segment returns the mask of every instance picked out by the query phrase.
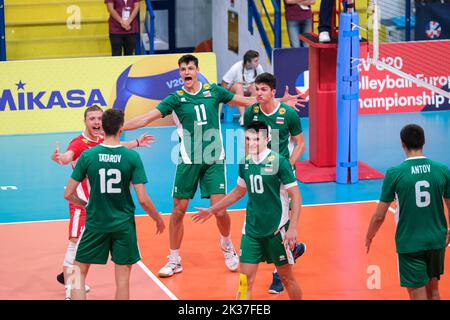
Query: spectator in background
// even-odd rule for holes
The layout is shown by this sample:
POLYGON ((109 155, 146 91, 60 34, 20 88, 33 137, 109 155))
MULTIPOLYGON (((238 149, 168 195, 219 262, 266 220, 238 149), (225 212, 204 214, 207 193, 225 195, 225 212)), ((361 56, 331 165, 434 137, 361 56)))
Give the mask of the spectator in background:
POLYGON ((320 43, 324 43, 331 42, 330 34, 331 30, 331 23, 333 11, 333 7, 336 3, 332 0, 321 0, 319 15, 319 24, 318 28, 319 34, 319 41, 320 43))
POLYGON ((310 6, 314 4, 316 0, 284 0, 285 4, 285 13, 287 24, 287 29, 289 37, 290 46, 294 48, 303 47, 309 47, 305 42, 299 40, 299 35, 311 31, 311 20, 312 14, 310 6))
POLYGON ((110 17, 109 20, 109 29, 112 52, 112 56, 121 56, 123 51, 123 55, 133 55, 135 50, 137 33, 139 32, 139 26, 136 17, 139 14, 140 0, 105 0, 110 17))
MULTIPOLYGON (((259 52, 252 50, 248 50, 244 55, 243 60, 235 63, 225 74, 222 81, 221 86, 236 94, 248 97, 257 95, 256 94, 254 83, 256 76, 264 72, 263 68, 259 63, 259 52)), ((239 107, 240 118, 239 122, 242 127, 243 124, 243 118, 245 107, 239 107)))

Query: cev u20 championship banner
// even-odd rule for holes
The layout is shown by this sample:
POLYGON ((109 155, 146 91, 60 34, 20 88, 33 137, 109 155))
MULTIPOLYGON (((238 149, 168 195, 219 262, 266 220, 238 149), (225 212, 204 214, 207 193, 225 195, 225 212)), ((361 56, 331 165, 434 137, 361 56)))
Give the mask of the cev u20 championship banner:
MULTIPOLYGON (((0 62, 0 134, 16 134, 81 131, 84 127, 83 116, 86 107, 96 104, 106 109, 111 108, 124 110, 126 121, 154 109, 163 98, 182 87, 183 83, 178 71, 178 60, 183 54, 165 55, 114 57, 20 61, 0 62)), ((216 83, 217 74, 215 53, 196 53, 200 69, 199 80, 203 83, 216 83)), ((172 116, 152 122, 152 126, 173 125, 172 116)))

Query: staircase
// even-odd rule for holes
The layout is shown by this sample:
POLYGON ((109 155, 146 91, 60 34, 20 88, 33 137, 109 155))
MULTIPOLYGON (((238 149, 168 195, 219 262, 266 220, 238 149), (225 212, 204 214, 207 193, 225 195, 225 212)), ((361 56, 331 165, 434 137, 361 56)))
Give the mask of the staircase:
POLYGON ((5 25, 7 60, 16 60, 75 57, 104 56, 111 56, 108 25, 109 14, 103 1, 97 0, 5 0, 5 25))

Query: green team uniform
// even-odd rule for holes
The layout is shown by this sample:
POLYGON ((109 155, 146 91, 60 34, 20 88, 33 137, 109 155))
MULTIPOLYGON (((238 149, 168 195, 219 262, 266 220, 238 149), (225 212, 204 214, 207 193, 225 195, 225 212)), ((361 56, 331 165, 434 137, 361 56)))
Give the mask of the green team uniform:
POLYGON ((258 164, 252 156, 247 156, 239 166, 238 186, 247 187, 248 195, 247 212, 241 242, 240 262, 255 264, 265 261, 280 266, 288 263, 293 264, 294 260, 292 252, 284 247, 282 242, 289 223, 289 201, 287 189, 297 186, 296 178, 287 159, 268 149, 261 155, 262 161, 258 164))
POLYGON ((177 167, 172 197, 181 198, 193 198, 197 189, 198 182, 200 182, 202 198, 207 198, 212 194, 226 194, 226 182, 224 161, 225 157, 220 126, 219 102, 226 103, 233 99, 234 94, 216 84, 203 84, 198 92, 194 94, 188 93, 184 88, 169 95, 156 107, 164 117, 172 113, 177 129, 180 141, 179 159, 177 167))
POLYGON ((291 136, 296 136, 302 133, 301 121, 296 111, 286 104, 280 102, 276 110, 271 114, 264 113, 259 103, 254 104, 246 109, 244 115, 244 125, 246 126, 254 121, 261 121, 266 123, 270 128, 270 139, 268 147, 289 160, 291 154, 295 145, 289 141, 291 136), (279 141, 279 143, 275 145, 275 141, 279 141))
POLYGON ((137 242, 134 216, 135 206, 131 195, 130 184, 146 184, 147 180, 143 165, 139 154, 135 151, 122 146, 107 146, 102 144, 85 151, 80 157, 72 174, 73 179, 80 182, 87 176, 90 184, 90 195, 86 210, 86 225, 77 248, 76 261, 83 263, 106 264, 110 250, 111 251, 112 261, 120 265, 128 265, 133 264, 140 260, 140 255, 137 242))
POLYGON ((396 215, 397 228, 395 237, 399 263, 400 282, 403 287, 421 287, 427 284, 431 278, 435 277, 439 279, 443 273, 447 228, 442 197, 450 198, 450 172, 447 166, 433 161, 425 157, 413 157, 407 159, 401 164, 388 170, 384 180, 380 200, 384 202, 392 202, 395 198, 398 204, 396 215))

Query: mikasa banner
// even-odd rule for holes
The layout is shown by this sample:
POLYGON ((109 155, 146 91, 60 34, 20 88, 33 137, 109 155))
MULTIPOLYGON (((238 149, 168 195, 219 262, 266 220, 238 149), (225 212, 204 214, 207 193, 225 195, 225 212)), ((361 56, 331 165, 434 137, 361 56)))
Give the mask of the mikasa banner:
MULTIPOLYGON (((0 63, 0 134, 16 134, 79 131, 83 129, 83 114, 86 107, 96 104, 104 108, 124 109, 126 120, 154 109, 163 98, 181 88, 183 84, 178 72, 178 60, 183 54, 168 55, 136 56, 24 61, 17 61, 0 63)), ((212 53, 198 53, 200 71, 199 80, 204 83, 216 83, 216 56, 212 53)), ((152 122, 152 126, 172 125, 171 117, 152 122)))

